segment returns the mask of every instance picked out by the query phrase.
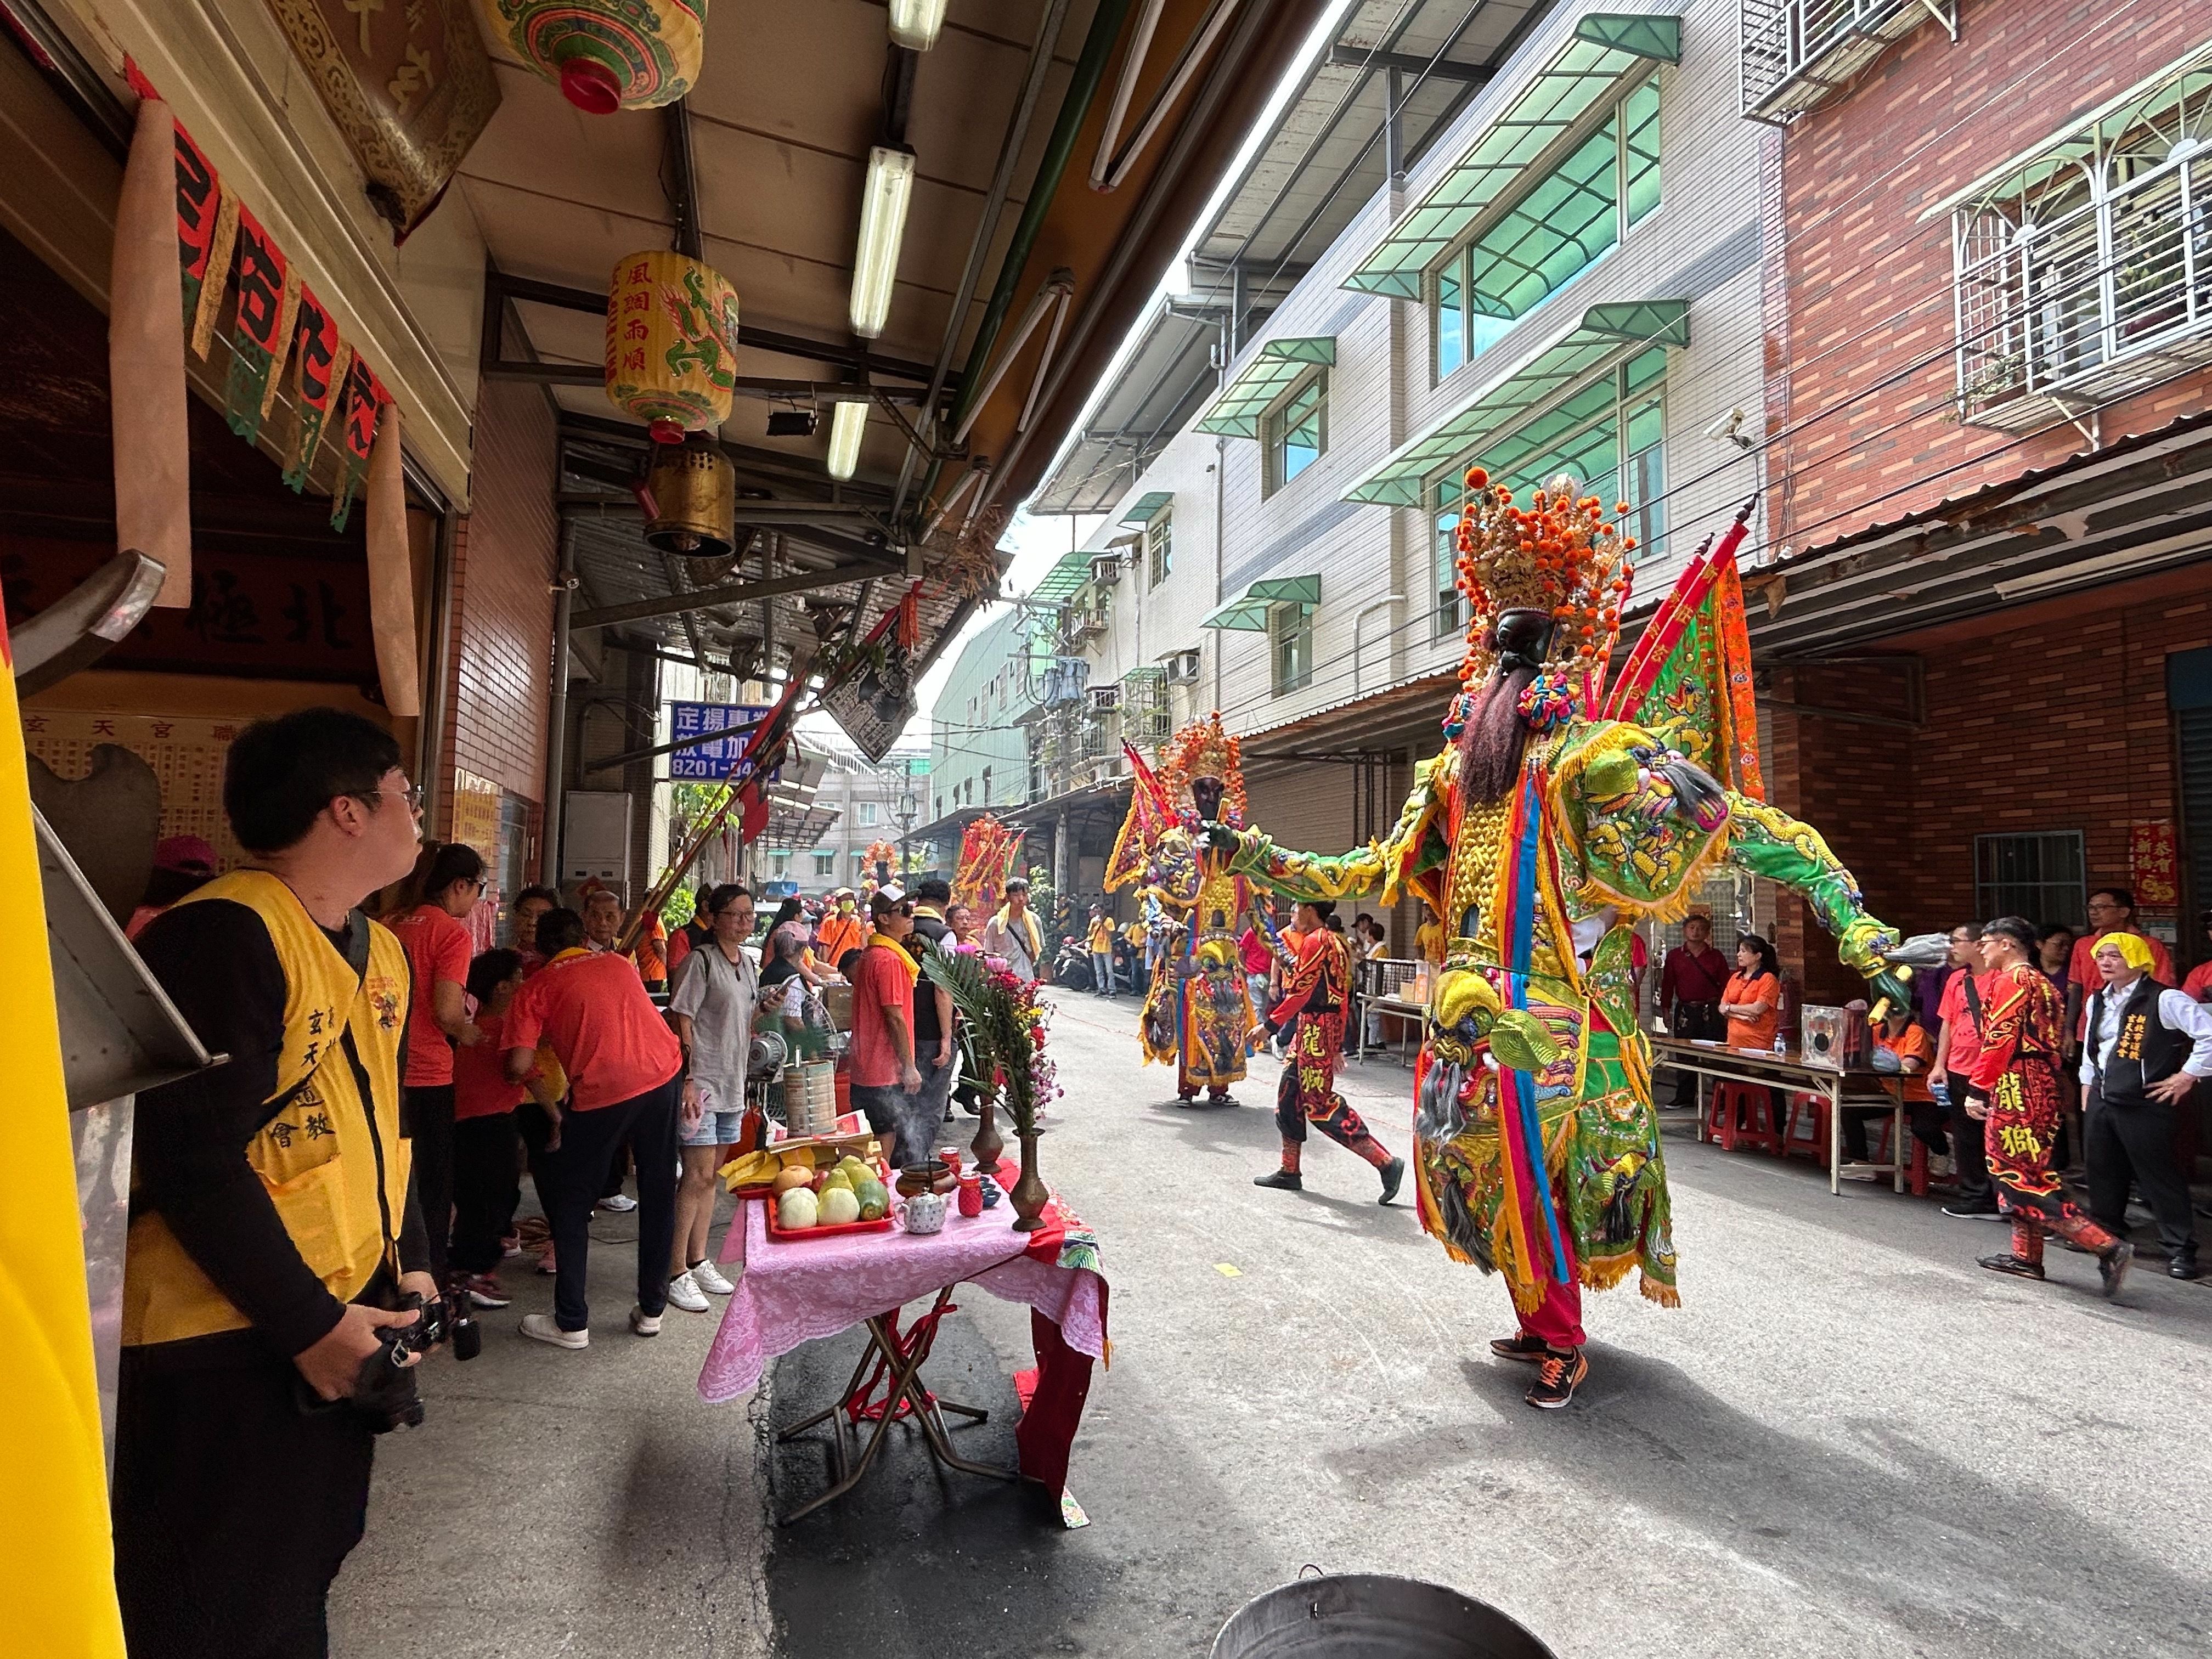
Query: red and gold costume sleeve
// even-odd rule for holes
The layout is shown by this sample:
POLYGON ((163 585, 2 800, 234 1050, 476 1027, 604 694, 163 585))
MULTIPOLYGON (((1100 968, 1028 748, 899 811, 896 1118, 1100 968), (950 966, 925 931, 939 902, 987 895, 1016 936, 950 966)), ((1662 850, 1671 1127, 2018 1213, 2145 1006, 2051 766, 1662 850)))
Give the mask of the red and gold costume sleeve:
POLYGON ((1985 1097, 2003 1073, 2027 1058, 2051 1058, 2056 1054, 2056 1036, 2060 1019, 2050 980, 2027 963, 2016 963, 2004 975, 1996 997, 1984 1001, 1982 1049, 1969 1075, 1972 1091, 1985 1097))
POLYGON ((1333 933, 1324 927, 1301 939, 1297 961, 1270 1017, 1277 1026, 1286 1025, 1315 1000, 1340 1012, 1345 1008, 1346 994, 1346 948, 1333 933))

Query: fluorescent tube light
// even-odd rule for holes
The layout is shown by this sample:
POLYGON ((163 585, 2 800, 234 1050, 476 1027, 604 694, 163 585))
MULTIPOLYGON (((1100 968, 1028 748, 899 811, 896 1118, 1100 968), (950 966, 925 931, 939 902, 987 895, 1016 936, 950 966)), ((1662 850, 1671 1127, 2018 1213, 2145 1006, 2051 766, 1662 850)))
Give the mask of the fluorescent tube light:
POLYGON ((851 331, 866 339, 881 335, 887 318, 912 191, 915 160, 912 152, 878 146, 870 150, 849 307, 851 331))
POLYGON ((839 402, 835 405, 826 465, 830 476, 839 480, 849 480, 854 474, 870 405, 861 402, 839 402))
POLYGON ((948 9, 949 0, 889 0, 889 35, 894 45, 916 52, 928 51, 937 41, 948 9))

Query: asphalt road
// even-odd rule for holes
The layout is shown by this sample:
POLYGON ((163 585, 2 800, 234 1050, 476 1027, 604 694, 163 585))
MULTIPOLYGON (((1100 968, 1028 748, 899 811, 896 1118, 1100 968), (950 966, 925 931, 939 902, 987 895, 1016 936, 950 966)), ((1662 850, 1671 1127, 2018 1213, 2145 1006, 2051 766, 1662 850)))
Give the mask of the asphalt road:
MULTIPOLYGON (((1203 1655, 1231 1611, 1302 1568, 1413 1574, 1498 1604, 1568 1656, 2200 1655, 2212 1650, 2212 1455, 2203 1446, 2212 1352, 2212 1290, 2139 1273, 2116 1304, 2100 1298, 2092 1261, 2054 1249, 2048 1285, 1994 1278, 1974 1265, 2002 1239, 1996 1225, 1943 1219, 1932 1204, 1858 1186, 1833 1199, 1813 1165, 1695 1146, 1677 1118, 1669 1146, 1684 1308, 1668 1312, 1623 1289, 1587 1303, 1593 1375, 1569 1411, 1540 1414, 1522 1403, 1528 1373, 1488 1358, 1484 1341, 1511 1328, 1504 1291, 1423 1237, 1408 1204, 1378 1208, 1373 1171, 1328 1143, 1310 1141, 1303 1195, 1252 1188, 1273 1158, 1272 1064, 1259 1064, 1240 1109, 1177 1109, 1169 1073, 1139 1064, 1133 1002, 1066 998, 1052 1039, 1071 1090, 1042 1145, 1042 1169, 1103 1239, 1115 1363, 1096 1380, 1070 1482, 1092 1524, 1061 1532, 1020 1492, 933 1468, 912 1433, 854 1496, 771 1537, 767 1582, 776 1652, 792 1658, 1203 1655)), ((979 1460, 1010 1460, 1011 1370, 1026 1360, 1026 1312, 971 1291, 946 1326, 932 1375, 943 1393, 993 1408, 992 1424, 957 1432, 979 1460)), ((775 1369, 770 1413, 781 1424, 806 1414, 844 1380, 855 1351, 849 1338, 804 1349, 775 1369)), ((1408 1143, 1409 1073, 1377 1061, 1350 1071, 1346 1090, 1394 1151, 1408 1143)), ((823 1450, 801 1441, 769 1456, 776 1504, 819 1488, 823 1450)))

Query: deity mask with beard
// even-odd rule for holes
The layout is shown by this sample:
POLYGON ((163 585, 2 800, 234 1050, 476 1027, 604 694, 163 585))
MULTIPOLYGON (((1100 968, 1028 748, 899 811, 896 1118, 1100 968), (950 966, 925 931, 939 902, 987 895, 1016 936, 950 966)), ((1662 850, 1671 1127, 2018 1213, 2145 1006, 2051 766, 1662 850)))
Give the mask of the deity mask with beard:
POLYGON ((1226 787, 1220 778, 1209 775, 1200 775, 1190 779, 1190 791, 1200 820, 1203 823, 1218 823, 1226 787))
POLYGON ((1546 611, 1516 608, 1499 612, 1490 640, 1497 663, 1475 699, 1474 708, 1461 737, 1461 774, 1468 800, 1487 804, 1502 799, 1517 780, 1528 732, 1518 709, 1522 695, 1540 671, 1553 628, 1553 617, 1546 611))

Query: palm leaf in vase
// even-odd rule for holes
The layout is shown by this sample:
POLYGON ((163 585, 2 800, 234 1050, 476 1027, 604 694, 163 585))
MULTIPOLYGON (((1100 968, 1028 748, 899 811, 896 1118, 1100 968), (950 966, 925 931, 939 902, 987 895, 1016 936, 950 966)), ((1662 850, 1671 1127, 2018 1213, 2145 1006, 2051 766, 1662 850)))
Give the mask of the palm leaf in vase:
POLYGON ((1034 1134, 1039 1093, 1052 1088, 1050 1067, 1041 1054, 1043 1022, 1030 988, 1002 969, 995 969, 980 952, 965 950, 950 954, 932 952, 924 957, 923 969, 933 985, 946 991, 969 1027, 970 1043, 981 1076, 976 1081, 1003 1103, 1017 1133, 1034 1134))

